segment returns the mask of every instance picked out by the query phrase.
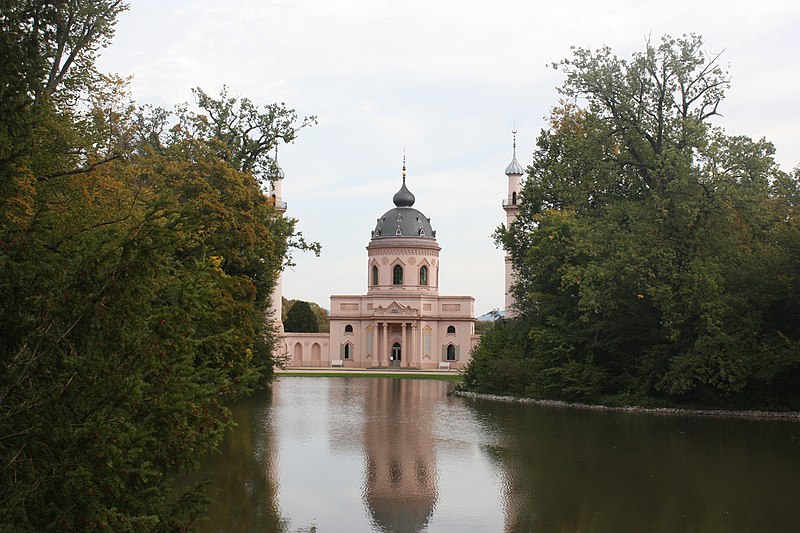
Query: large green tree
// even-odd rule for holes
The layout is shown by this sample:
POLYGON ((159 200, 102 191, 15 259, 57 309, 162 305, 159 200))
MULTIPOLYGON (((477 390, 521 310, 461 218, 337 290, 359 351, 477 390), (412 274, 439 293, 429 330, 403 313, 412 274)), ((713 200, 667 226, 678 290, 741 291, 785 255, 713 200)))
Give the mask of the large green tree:
POLYGON ((797 174, 783 174, 773 159, 774 149, 768 141, 730 135, 713 125, 729 79, 715 57, 706 55, 698 36, 668 37, 623 61, 608 50, 575 49, 574 56, 555 65, 566 73, 561 104, 552 111, 550 128, 541 134, 523 190, 520 217, 510 228, 501 228, 497 236, 511 255, 518 280, 514 289, 521 317, 518 322, 533 343, 524 353, 536 370, 526 392, 533 396, 595 401, 611 394, 619 401, 647 402, 649 398, 716 405, 794 407, 800 405, 800 322, 798 318, 798 261, 797 174))
POLYGON ((18 531, 108 530, 121 531, 166 530, 188 526, 199 509, 199 493, 172 494, 172 478, 216 446, 229 420, 223 403, 272 378, 272 334, 264 318, 275 281, 292 245, 305 246, 294 230, 294 221, 281 216, 263 190, 255 166, 248 167, 227 156, 234 136, 260 138, 258 149, 250 151, 260 169, 270 167, 269 153, 280 139, 292 139, 304 124, 285 106, 244 106, 259 127, 230 122, 225 134, 190 124, 214 124, 212 113, 221 104, 238 110, 239 99, 198 97, 198 112, 139 109, 128 98, 124 79, 100 75, 94 67, 94 54, 112 38, 114 22, 126 4, 108 0, 78 0, 68 2, 4 1, 0 37, 4 61, 0 65, 0 262, 0 475, 0 529, 18 531))
MULTIPOLYGON (((316 323, 318 328, 316 331, 326 333, 330 331, 329 318, 329 311, 314 302, 307 302, 316 319, 316 323)), ((282 301, 282 320, 285 324, 288 314, 291 309, 299 300, 288 299, 284 297, 282 301)))
POLYGON ((287 312, 287 316, 284 322, 284 330, 288 332, 301 332, 314 333, 319 332, 319 328, 316 315, 308 302, 300 300, 294 303, 287 312))

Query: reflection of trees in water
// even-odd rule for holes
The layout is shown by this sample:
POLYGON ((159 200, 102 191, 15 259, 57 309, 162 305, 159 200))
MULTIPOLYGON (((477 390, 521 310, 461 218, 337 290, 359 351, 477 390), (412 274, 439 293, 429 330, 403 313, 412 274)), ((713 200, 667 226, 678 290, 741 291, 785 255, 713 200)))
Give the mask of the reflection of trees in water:
POLYGON ((198 520, 197 530, 213 532, 242 532, 246 531, 275 532, 286 532, 286 522, 280 518, 278 503, 278 472, 276 443, 271 430, 271 391, 261 391, 231 407, 231 413, 237 425, 234 430, 228 432, 221 446, 221 453, 203 459, 203 471, 200 475, 192 476, 194 480, 207 479, 213 480, 208 486, 207 492, 212 499, 207 518, 198 520))
POLYGON ((756 422, 672 417, 548 408, 481 401, 471 402, 486 430, 501 436, 499 444, 482 449, 491 462, 501 463, 505 479, 503 491, 507 531, 727 531, 790 530, 796 526, 794 481, 800 470, 800 445, 791 443, 772 422, 761 427, 777 434, 778 438, 762 438, 762 432, 753 430, 756 422), (797 458, 792 465, 776 460, 764 447, 794 447, 795 451, 783 450, 779 456, 797 458))
POLYGON ((426 527, 435 507, 437 499, 436 460, 432 430, 432 414, 441 384, 414 380, 378 379, 369 381, 363 402, 363 427, 365 458, 364 500, 369 510, 374 525, 384 531, 411 532, 420 531, 426 527))
POLYGON ((364 413, 363 406, 366 387, 364 378, 340 378, 337 382, 337 386, 329 387, 327 391, 328 400, 327 423, 327 433, 329 449, 332 454, 348 454, 361 449, 362 445, 362 434, 364 413))

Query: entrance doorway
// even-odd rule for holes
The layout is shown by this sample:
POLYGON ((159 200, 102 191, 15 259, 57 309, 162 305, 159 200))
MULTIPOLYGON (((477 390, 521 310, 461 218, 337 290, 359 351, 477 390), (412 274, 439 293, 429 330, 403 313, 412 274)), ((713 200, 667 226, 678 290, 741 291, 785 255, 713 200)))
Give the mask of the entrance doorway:
POLYGON ((397 342, 395 342, 392 347, 390 359, 390 366, 399 367, 401 362, 401 345, 397 342))

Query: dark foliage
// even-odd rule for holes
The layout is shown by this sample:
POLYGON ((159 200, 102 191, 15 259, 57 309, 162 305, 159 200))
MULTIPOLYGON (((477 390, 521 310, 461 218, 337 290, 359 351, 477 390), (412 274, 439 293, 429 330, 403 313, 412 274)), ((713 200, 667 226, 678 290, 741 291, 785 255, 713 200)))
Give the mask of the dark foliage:
MULTIPOLYGON (((709 406, 799 408, 800 331, 798 171, 787 175, 776 166, 772 144, 729 134, 711 125, 728 85, 727 74, 703 51, 700 37, 686 36, 678 39, 666 38, 624 62, 608 50, 576 50, 573 58, 555 65, 566 73, 562 103, 552 111, 550 128, 541 134, 523 190, 520 216, 510 228, 500 228, 497 237, 512 257, 518 281, 513 289, 522 319, 513 323, 528 339, 512 358, 534 369, 524 393, 538 397, 592 401, 625 398, 709 406)), ((477 354, 500 359, 502 354, 482 345, 477 354)), ((510 382, 505 390, 519 392, 519 384, 510 382)), ((481 374, 472 379, 478 385, 487 377, 481 374)))
POLYGON ((319 328, 316 315, 307 301, 296 301, 291 307, 287 313, 287 317, 284 322, 284 330, 287 332, 296 332, 315 333, 319 332, 319 328))
MULTIPOLYGON (((294 233, 294 221, 281 217, 251 171, 269 165, 268 151, 277 139, 294 138, 293 112, 280 106, 267 108, 277 118, 271 129, 255 107, 247 101, 247 115, 268 131, 245 168, 222 156, 227 139, 202 129, 158 129, 166 123, 204 122, 199 116, 135 107, 127 96, 125 80, 101 75, 94 68, 95 51, 108 43, 123 2, 102 0, 66 2, 4 2, 2 13, 0 84, 0 338, 0 526, 3 531, 166 531, 189 527, 204 501, 201 493, 171 494, 175 474, 192 468, 201 455, 215 448, 230 420, 222 403, 272 379, 272 333, 264 323, 270 295, 293 241, 305 245, 294 233)), ((218 101, 204 94, 200 106, 210 112, 238 104, 223 93, 218 101)))

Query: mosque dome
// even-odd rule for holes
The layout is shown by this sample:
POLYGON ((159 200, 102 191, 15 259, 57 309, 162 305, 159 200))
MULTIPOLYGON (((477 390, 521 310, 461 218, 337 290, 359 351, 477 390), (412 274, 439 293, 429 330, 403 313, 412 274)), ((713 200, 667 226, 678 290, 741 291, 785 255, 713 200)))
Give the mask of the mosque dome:
POLYGON ((435 231, 431 228, 430 219, 419 211, 410 207, 396 207, 388 211, 377 220, 377 224, 372 233, 372 238, 403 237, 409 237, 435 239, 435 231))
POLYGON ((382 216, 377 219, 377 224, 372 233, 372 239, 394 237, 409 237, 435 239, 435 232, 431 226, 429 218, 413 207, 416 198, 407 187, 405 181, 405 163, 403 169, 403 182, 401 188, 393 197, 393 201, 396 207, 388 211, 382 216))

